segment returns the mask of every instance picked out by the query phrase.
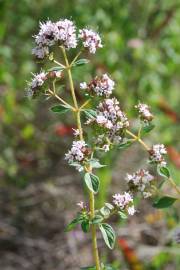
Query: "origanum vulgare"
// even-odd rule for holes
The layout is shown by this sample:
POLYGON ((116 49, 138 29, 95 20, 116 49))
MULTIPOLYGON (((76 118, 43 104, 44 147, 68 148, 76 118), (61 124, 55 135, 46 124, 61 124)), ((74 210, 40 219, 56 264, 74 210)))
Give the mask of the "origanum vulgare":
POLYGON ((34 36, 36 46, 32 51, 33 55, 44 64, 50 63, 52 67, 46 70, 41 70, 39 74, 34 74, 32 79, 27 88, 28 95, 34 98, 40 95, 50 98, 54 98, 58 103, 51 108, 51 111, 60 114, 69 113, 75 116, 75 129, 73 129, 74 139, 69 150, 65 155, 65 160, 76 169, 81 172, 89 194, 89 199, 85 202, 78 202, 78 211, 73 221, 67 225, 66 231, 70 231, 80 224, 82 229, 85 233, 91 232, 94 264, 94 267, 86 267, 81 269, 107 269, 105 265, 100 261, 97 243, 96 231, 100 230, 103 238, 107 246, 111 249, 113 249, 116 237, 113 229, 109 223, 109 218, 113 215, 117 215, 121 218, 129 218, 136 213, 136 208, 134 205, 134 198, 138 193, 144 198, 154 197, 153 205, 157 208, 164 208, 172 205, 177 198, 166 196, 159 197, 159 185, 153 176, 146 169, 142 168, 132 174, 127 174, 125 180, 127 184, 127 189, 124 193, 119 189, 119 193, 113 195, 111 202, 104 202, 104 206, 99 209, 95 209, 95 197, 101 187, 101 181, 96 174, 96 170, 100 169, 107 164, 101 164, 98 153, 103 152, 106 156, 113 148, 120 149, 129 147, 135 142, 139 142, 148 154, 148 159, 149 163, 156 167, 158 172, 161 176, 166 178, 179 195, 180 191, 170 175, 165 158, 166 150, 163 144, 156 144, 149 147, 142 139, 143 136, 151 131, 154 126, 152 123, 154 117, 148 105, 139 102, 135 107, 139 121, 137 134, 132 132, 129 121, 126 114, 122 110, 119 101, 112 95, 116 85, 112 78, 109 74, 102 74, 93 78, 88 82, 84 82, 80 79, 75 85, 79 87, 79 92, 84 98, 84 103, 79 104, 75 90, 72 74, 74 69, 80 66, 88 64, 89 60, 79 57, 84 53, 94 54, 103 47, 100 35, 94 31, 88 28, 78 30, 72 20, 64 19, 56 22, 48 21, 44 23, 40 23, 39 33, 34 36), (61 94, 66 88, 60 91, 56 90, 56 83, 60 84, 63 76, 70 88, 70 94, 67 90, 66 101, 61 94), (70 55, 75 54, 73 59, 69 59, 69 51, 72 50, 70 55), (60 53, 63 63, 57 60, 60 53), (86 136, 90 128, 92 136, 86 136))

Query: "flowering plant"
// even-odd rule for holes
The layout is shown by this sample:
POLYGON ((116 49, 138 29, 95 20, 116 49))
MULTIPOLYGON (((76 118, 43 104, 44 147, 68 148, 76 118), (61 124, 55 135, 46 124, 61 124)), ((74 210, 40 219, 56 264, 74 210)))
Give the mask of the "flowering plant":
POLYGON ((89 194, 89 203, 79 202, 78 204, 79 210, 74 219, 67 227, 65 231, 70 231, 80 224, 84 233, 91 231, 92 239, 93 254, 95 266, 80 269, 110 269, 103 265, 100 261, 97 243, 96 231, 99 229, 107 246, 112 249, 115 243, 115 233, 108 221, 112 215, 118 215, 121 219, 134 215, 136 211, 134 203, 134 198, 137 193, 141 193, 143 198, 154 197, 155 199, 153 205, 157 208, 164 208, 173 204, 178 199, 168 196, 159 197, 159 188, 154 176, 144 169, 139 169, 136 173, 126 175, 127 188, 126 192, 114 194, 111 202, 104 202, 104 206, 99 209, 95 209, 95 196, 98 192, 100 187, 100 180, 94 171, 106 165, 100 163, 99 156, 99 152, 106 154, 114 148, 119 149, 128 147, 135 142, 139 142, 147 152, 149 157, 149 163, 157 167, 157 171, 162 177, 166 177, 179 195, 180 191, 171 177, 165 160, 166 150, 163 144, 156 144, 151 147, 147 146, 142 137, 153 129, 153 116, 148 105, 141 103, 137 104, 135 107, 139 116, 139 127, 137 135, 130 130, 130 124, 126 115, 121 109, 119 102, 116 98, 111 96, 115 87, 115 83, 108 74, 103 74, 94 78, 89 82, 80 82, 79 89, 81 95, 84 95, 84 103, 79 106, 76 94, 72 74, 73 69, 81 65, 89 64, 87 59, 78 59, 85 50, 94 55, 98 49, 103 47, 101 39, 99 34, 90 29, 86 28, 79 30, 78 36, 76 27, 72 21, 66 19, 56 22, 48 21, 44 23, 40 23, 40 29, 38 34, 34 37, 36 45, 32 52, 36 57, 44 63, 50 62, 57 65, 42 71, 38 74, 34 74, 32 80, 28 85, 28 94, 34 98, 42 94, 49 98, 54 98, 60 103, 51 107, 51 111, 60 114, 68 113, 69 112, 75 115, 77 128, 74 131, 74 140, 70 149, 65 155, 67 162, 81 172, 89 194), (70 89, 70 95, 67 93, 66 100, 60 95, 56 88, 56 82, 60 82, 66 74, 70 89), (79 47, 80 43, 80 48, 74 58, 70 61, 68 55, 69 51, 79 47), (56 56, 58 48, 61 51, 64 63, 59 62, 56 56), (91 131, 91 138, 88 137, 89 128, 91 131), (71 103, 70 98, 72 98, 72 105, 71 103))

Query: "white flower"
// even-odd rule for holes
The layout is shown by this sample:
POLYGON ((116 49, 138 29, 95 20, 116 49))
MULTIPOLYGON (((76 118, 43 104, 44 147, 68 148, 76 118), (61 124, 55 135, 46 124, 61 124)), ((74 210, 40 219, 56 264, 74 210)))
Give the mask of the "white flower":
POLYGON ((96 121, 98 124, 103 126, 115 132, 121 129, 125 128, 129 126, 129 123, 124 113, 120 110, 119 103, 115 98, 111 99, 106 99, 102 102, 99 105, 97 109, 97 114, 96 121))
POLYGON ((151 197, 152 195, 152 193, 148 192, 143 192, 143 196, 145 199, 151 197))
POLYGON ((46 73, 43 71, 37 74, 33 74, 33 78, 32 78, 31 82, 28 83, 28 89, 27 91, 29 96, 33 96, 35 94, 36 90, 43 86, 43 85, 47 78, 47 73, 46 73))
POLYGON ((110 149, 108 144, 104 144, 106 145, 103 145, 102 149, 106 152, 108 152, 110 149))
POLYGON ((76 137, 80 135, 79 129, 76 129, 72 128, 73 132, 73 135, 76 137))
POLYGON ((165 146, 162 144, 155 144, 157 145, 153 145, 152 149, 149 151, 150 157, 150 161, 154 163, 156 163, 163 167, 164 166, 166 166, 166 161, 164 159, 164 155, 168 153, 167 152, 165 146))
POLYGON ((102 45, 100 36, 97 33, 90 29, 84 28, 79 31, 79 38, 82 39, 84 47, 89 49, 89 52, 94 54, 95 53, 97 48, 101 48, 103 47, 102 45))
POLYGON ((134 205, 133 205, 129 207, 128 208, 127 210, 129 215, 134 215, 136 211, 134 207, 134 205))
POLYGON ((96 94, 98 96, 105 96, 106 98, 110 96, 111 95, 115 85, 114 81, 110 79, 110 78, 107 74, 103 74, 103 75, 99 77, 95 77, 89 84, 83 83, 81 86, 82 89, 86 89, 92 94, 96 94))
POLYGON ((127 174, 125 180, 126 178, 127 183, 129 184, 129 188, 134 190, 142 192, 144 198, 151 196, 151 193, 148 191, 147 190, 151 185, 151 181, 155 180, 154 179, 154 177, 147 171, 142 169, 132 174, 127 174))
POLYGON ((145 121, 150 121, 154 118, 153 117, 152 113, 151 113, 148 105, 147 104, 140 103, 134 107, 137 108, 139 112, 140 118, 145 121))
POLYGON ((86 208, 86 207, 83 201, 79 201, 81 202, 77 203, 77 206, 81 207, 79 208, 82 209, 86 208))
POLYGON ((87 83, 86 82, 82 82, 81 84, 80 82, 80 89, 84 89, 83 90, 87 89, 87 83))
POLYGON ((69 20, 65 19, 66 20, 61 20, 55 23, 48 20, 48 21, 44 23, 40 23, 40 28, 39 32, 35 37, 35 41, 38 46, 33 51, 34 54, 40 58, 44 58, 47 52, 47 47, 49 47, 59 43, 64 46, 68 49, 72 48, 76 48, 77 46, 76 28, 73 22, 69 20))
POLYGON ((117 206, 121 208, 119 209, 124 209, 129 203, 133 202, 133 199, 130 193, 124 192, 124 194, 118 194, 120 193, 113 195, 113 203, 117 206))
POLYGON ((32 49, 32 54, 36 56, 37 58, 42 59, 46 57, 49 53, 49 51, 48 47, 36 46, 38 47, 36 47, 32 49))
POLYGON ((57 41, 63 42, 61 43, 68 49, 72 48, 76 48, 77 46, 76 28, 73 22, 67 19, 63 20, 61 20, 57 22, 56 21, 57 32, 55 37, 57 41))
POLYGON ((69 152, 65 154, 65 159, 68 160, 69 163, 76 162, 76 161, 79 162, 83 160, 84 158, 84 152, 86 145, 87 144, 83 141, 79 140, 80 141, 73 141, 71 150, 69 150, 69 152))
POLYGON ((38 46, 51 46, 55 44, 56 37, 58 30, 55 23, 54 23, 49 20, 50 21, 48 21, 44 23, 40 23, 40 29, 39 33, 35 36, 35 41, 38 46))

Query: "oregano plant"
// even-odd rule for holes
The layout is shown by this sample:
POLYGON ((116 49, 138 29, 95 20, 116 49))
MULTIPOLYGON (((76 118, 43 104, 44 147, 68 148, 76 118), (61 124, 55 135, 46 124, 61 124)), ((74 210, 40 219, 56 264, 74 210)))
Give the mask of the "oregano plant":
POLYGON ((77 204, 79 208, 78 212, 74 215, 74 219, 67 225, 66 232, 73 230, 79 223, 84 233, 91 233, 93 255, 94 265, 81 268, 82 269, 115 269, 108 266, 106 266, 101 262, 97 242, 97 230, 101 232, 104 241, 108 248, 113 249, 115 244, 116 236, 115 231, 109 223, 110 217, 116 215, 121 219, 125 219, 135 214, 136 210, 134 204, 134 199, 137 194, 141 194, 143 198, 153 197, 153 206, 157 208, 163 208, 171 206, 178 198, 180 190, 173 180, 169 171, 165 158, 166 150, 164 144, 155 144, 150 147, 143 141, 143 137, 153 130, 154 126, 152 123, 154 117, 148 105, 139 102, 135 107, 139 121, 138 133, 133 133, 129 120, 126 115, 121 109, 119 101, 112 95, 115 88, 115 83, 110 76, 106 73, 91 79, 89 82, 83 82, 81 77, 78 82, 74 82, 73 75, 74 69, 80 66, 88 64, 90 60, 84 58, 80 58, 83 53, 90 54, 95 54, 97 50, 103 47, 100 35, 87 27, 78 31, 73 21, 66 19, 55 22, 49 21, 40 24, 39 33, 34 36, 36 45, 32 52, 38 60, 43 63, 43 68, 38 74, 34 74, 32 80, 28 84, 28 95, 33 98, 43 95, 47 98, 53 99, 56 103, 50 108, 51 112, 63 117, 69 113, 75 120, 73 132, 75 136, 69 151, 65 155, 65 160, 72 166, 80 172, 88 192, 89 196, 86 202, 80 202, 77 204), (100 158, 102 154, 106 155, 115 148, 120 150, 129 147, 135 142, 139 143, 147 153, 149 163, 157 168, 157 173, 168 181, 171 186, 175 189, 177 196, 173 197, 166 195, 161 195, 160 186, 152 175, 146 169, 142 168, 132 174, 127 174, 125 180, 127 184, 127 190, 123 193, 120 186, 118 193, 113 195, 111 202, 104 202, 104 205, 99 209, 95 209, 95 198, 101 187, 101 181, 95 173, 99 170, 107 164, 101 164, 100 158), (75 89, 75 85, 78 90, 80 95, 84 97, 84 102, 79 102, 75 89), (57 88, 64 79, 70 90, 66 91, 67 87, 57 88), (65 99, 63 97, 66 92, 65 99))

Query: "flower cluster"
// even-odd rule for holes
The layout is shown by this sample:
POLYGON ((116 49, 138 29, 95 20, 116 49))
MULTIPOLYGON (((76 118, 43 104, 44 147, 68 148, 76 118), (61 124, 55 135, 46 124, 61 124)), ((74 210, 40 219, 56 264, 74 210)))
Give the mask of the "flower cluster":
POLYGON ((72 48, 76 48, 77 44, 76 32, 76 28, 73 22, 67 19, 63 20, 61 20, 55 23, 50 21, 48 21, 44 23, 40 23, 40 29, 39 33, 35 36, 35 42, 37 46, 33 49, 32 53, 37 56, 37 58, 43 59, 43 58, 49 54, 49 48, 57 43, 64 46, 64 47, 68 49, 72 48))
POLYGON ((157 144, 152 146, 152 149, 149 150, 150 158, 150 162, 160 165, 161 167, 165 167, 166 166, 166 162, 164 158, 164 155, 168 153, 167 152, 164 145, 162 144, 157 144))
POLYGON ((79 162, 83 160, 84 158, 84 156, 86 152, 86 143, 84 141, 78 140, 80 141, 73 141, 71 150, 69 150, 69 152, 65 154, 65 159, 68 160, 69 163, 75 162, 79 162))
MULTIPOLYGON (((49 20, 48 21, 44 23, 40 23, 40 29, 38 34, 34 36, 35 40, 36 46, 32 51, 32 52, 37 58, 42 59, 49 55, 50 50, 49 50, 53 45, 57 44, 65 47, 66 49, 75 48, 77 47, 78 41, 76 33, 76 27, 72 21, 67 19, 63 19, 65 20, 60 20, 56 22, 53 22, 49 20)), ((102 47, 101 40, 100 36, 95 32, 89 29, 81 29, 83 30, 79 30, 79 37, 83 42, 83 46, 88 49, 91 53, 95 53, 97 48, 101 48, 102 47)))
POLYGON ((98 126, 103 128, 102 133, 103 131, 103 134, 99 134, 97 138, 97 144, 102 144, 105 151, 109 151, 108 144, 104 145, 104 142, 108 140, 110 143, 117 144, 122 140, 121 136, 125 128, 126 128, 130 125, 126 116, 121 110, 119 106, 119 103, 116 98, 111 98, 113 99, 106 99, 101 102, 98 106, 96 111, 97 115, 95 119, 91 120, 88 121, 90 122, 95 121, 98 126))
POLYGON ((140 103, 134 107, 137 108, 139 112, 140 119, 143 121, 148 122, 152 121, 153 117, 152 112, 151 114, 150 109, 148 105, 147 104, 140 103))
POLYGON ((150 186, 151 188, 151 183, 154 179, 154 177, 148 171, 141 169, 136 172, 132 174, 127 174, 126 176, 126 180, 129 186, 129 189, 133 191, 138 191, 142 192, 144 198, 147 198, 151 196, 152 195, 149 191, 150 186))
POLYGON ((124 192, 124 194, 118 194, 120 193, 113 195, 113 202, 116 207, 117 207, 121 210, 127 210, 128 214, 130 215, 134 215, 135 211, 135 209, 133 203, 133 198, 131 194, 127 192, 124 192))
POLYGON ((31 96, 35 95, 37 90, 41 88, 46 80, 47 80, 48 76, 47 78, 47 73, 46 73, 43 71, 37 74, 33 74, 33 77, 30 83, 28 83, 28 94, 31 96))
POLYGON ((98 34, 90 29, 84 28, 79 31, 79 38, 82 39, 84 47, 89 49, 89 52, 94 54, 96 52, 97 48, 102 48, 103 46, 101 42, 101 38, 100 38, 99 34, 98 34))
POLYGON ((81 89, 87 89, 87 90, 91 95, 96 94, 98 96, 105 96, 106 98, 110 96, 112 93, 113 88, 114 90, 114 86, 115 84, 113 80, 111 80, 107 74, 104 74, 100 77, 96 77, 88 84, 85 82, 81 83, 80 86, 81 89))

